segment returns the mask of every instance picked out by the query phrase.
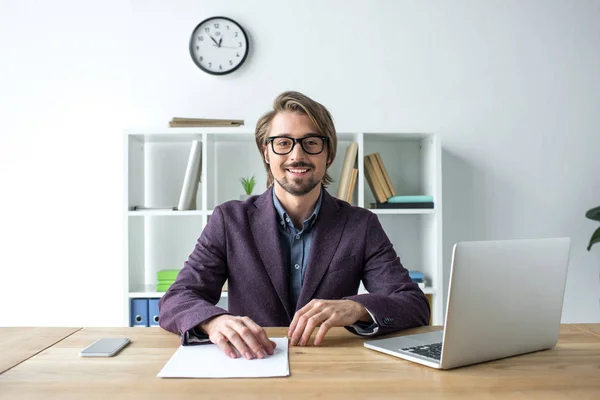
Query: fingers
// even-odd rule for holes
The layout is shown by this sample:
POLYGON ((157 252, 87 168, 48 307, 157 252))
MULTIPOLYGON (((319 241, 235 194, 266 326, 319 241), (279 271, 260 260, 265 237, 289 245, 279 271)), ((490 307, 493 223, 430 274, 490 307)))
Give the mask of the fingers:
POLYGON ((328 318, 325 312, 320 312, 308 318, 300 341, 300 345, 304 346, 308 344, 311 336, 314 330, 328 318))
POLYGON ((305 345, 310 337, 315 327, 320 323, 323 316, 317 318, 313 318, 321 312, 321 303, 314 300, 308 304, 296 313, 293 319, 297 321, 293 329, 290 327, 291 332, 290 336, 292 345, 294 346, 298 344, 305 345))
POLYGON ((318 345, 320 344, 331 327, 329 320, 327 320, 321 324, 318 330, 316 337, 314 341, 314 345, 318 345))
POLYGON ((229 344, 229 340, 222 334, 221 333, 217 333, 216 335, 215 333, 215 338, 211 338, 212 342, 218 345, 218 346, 225 354, 234 359, 237 358, 237 354, 229 344))
POLYGON ((288 331, 288 335, 291 340, 291 345, 307 345, 313 332, 319 327, 314 343, 316 345, 320 344, 329 330, 333 327, 349 325, 355 323, 366 310, 359 304, 350 300, 329 300, 313 299, 296 313, 288 331))
POLYGON ((274 353, 275 343, 269 339, 263 328, 247 317, 240 317, 224 316, 212 327, 209 337, 212 342, 218 345, 221 350, 227 355, 232 358, 238 358, 235 349, 246 359, 263 358, 274 353))
POLYGON ((267 337, 265 332, 248 318, 244 316, 244 318, 233 320, 230 324, 231 328, 231 336, 229 338, 233 345, 248 359, 252 359, 256 357, 261 359, 265 357, 267 354, 265 347, 269 349, 270 353, 268 354, 273 354, 273 348, 271 343, 267 337), (257 330, 261 330, 265 346, 261 342, 254 334, 261 335, 257 330), (254 330, 249 327, 246 323, 254 325, 254 330))
POLYGON ((271 341, 262 327, 261 327, 248 317, 242 317, 242 322, 249 328, 253 335, 257 340, 259 344, 264 350, 267 354, 272 355, 276 346, 275 342, 271 341))
POLYGON ((298 324, 300 317, 306 313, 308 311, 313 308, 314 304, 314 299, 307 304, 295 313, 292 321, 288 330, 288 337, 292 336, 298 324))
POLYGON ((248 329, 237 326, 231 328, 223 328, 222 333, 228 340, 239 352, 242 356, 249 360, 254 359, 256 354, 257 358, 259 355, 253 352, 250 348, 249 344, 245 343, 248 339, 248 329))

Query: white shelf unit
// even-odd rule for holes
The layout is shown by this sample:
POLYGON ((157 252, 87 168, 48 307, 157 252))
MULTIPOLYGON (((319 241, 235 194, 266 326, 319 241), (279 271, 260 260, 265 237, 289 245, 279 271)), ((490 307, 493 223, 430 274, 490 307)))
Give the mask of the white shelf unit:
MULTIPOLYGON (((156 291, 156 271, 163 269, 180 269, 192 251, 215 206, 229 200, 236 199, 242 194, 240 177, 256 175, 257 183, 254 194, 262 193, 265 188, 266 174, 254 140, 254 132, 245 127, 237 128, 176 128, 127 130, 125 134, 125 224, 126 228, 125 277, 127 292, 124 296, 125 308, 129 310, 129 298, 158 298, 164 294, 156 291), (173 207, 177 205, 192 140, 200 140, 202 144, 202 177, 197 196, 197 210, 190 211, 158 210, 131 211, 134 204, 149 207, 173 207)), ((427 276, 427 286, 423 291, 430 297, 433 324, 443 324, 442 218, 441 177, 441 146, 438 135, 385 132, 338 133, 337 157, 328 171, 335 181, 327 190, 335 196, 346 149, 351 142, 358 142, 358 177, 352 203, 363 208, 376 200, 364 178, 364 155, 379 152, 398 195, 433 195, 435 209, 372 210, 378 217, 405 267, 410 270, 419 270, 427 276)), ((124 324, 129 325, 129 311, 124 324)), ((226 301, 226 291, 221 298, 226 301)))

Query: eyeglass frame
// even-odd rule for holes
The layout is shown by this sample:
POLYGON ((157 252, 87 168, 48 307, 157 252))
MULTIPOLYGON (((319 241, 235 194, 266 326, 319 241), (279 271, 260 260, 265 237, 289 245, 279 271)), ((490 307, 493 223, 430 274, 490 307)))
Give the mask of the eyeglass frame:
POLYGON ((316 155, 321 154, 324 150, 329 138, 326 136, 316 134, 312 134, 301 138, 295 138, 284 135, 276 136, 271 136, 267 138, 267 143, 271 143, 271 147, 274 153, 278 155, 286 155, 291 153, 295 147, 298 142, 303 150, 306 154, 312 155, 316 155), (322 148, 319 152, 315 153, 308 152, 304 147, 303 141, 310 138, 319 138, 323 140, 322 148), (280 138, 290 139, 293 143, 289 151, 285 153, 279 153, 275 150, 273 141, 280 138))

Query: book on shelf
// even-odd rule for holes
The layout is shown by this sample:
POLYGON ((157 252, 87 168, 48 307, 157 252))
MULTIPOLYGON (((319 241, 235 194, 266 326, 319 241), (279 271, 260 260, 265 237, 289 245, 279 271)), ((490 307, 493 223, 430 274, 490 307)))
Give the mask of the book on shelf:
POLYGON ((238 127, 244 125, 244 120, 222 119, 191 118, 173 117, 169 123, 169 127, 238 127))
POLYGON ((348 203, 352 203, 353 196, 357 178, 358 176, 358 171, 357 167, 352 169, 351 179, 345 199, 348 203))
POLYGON ((409 275, 413 282, 422 282, 425 280, 425 276, 422 272, 415 270, 409 270, 409 275))
POLYGON ((434 209, 434 202, 418 202, 396 203, 392 203, 388 202, 384 203, 377 202, 375 203, 370 203, 370 208, 373 209, 434 209))
POLYGON ((370 158, 368 156, 364 156, 364 164, 365 168, 364 173, 368 184, 375 197, 376 201, 380 203, 384 203, 388 200, 379 181, 376 176, 375 170, 370 158))
POLYGON ((418 271, 409 271, 409 275, 412 281, 418 284, 419 288, 424 289, 426 287, 425 276, 422 272, 418 271))
POLYGON ((389 203, 404 203, 425 202, 433 202, 433 196, 421 195, 400 195, 398 196, 394 196, 387 199, 388 204, 389 203))
POLYGON ((379 163, 375 154, 369 154, 367 156, 371 163, 375 175, 375 179, 379 184, 380 187, 383 191, 384 195, 386 199, 392 197, 392 193, 387 183, 387 181, 382 170, 379 165, 379 163))
POLYGON ((356 162, 358 150, 358 143, 353 142, 346 148, 345 156, 343 161, 341 173, 339 181, 338 189, 336 197, 342 200, 348 201, 348 195, 350 188, 352 177, 354 167, 356 162))
POLYGON ((183 182, 177 209, 180 210, 196 210, 198 185, 201 180, 202 171, 201 154, 202 143, 198 140, 193 140, 191 146, 186 170, 183 182))
POLYGON ((153 210, 177 210, 177 207, 155 207, 139 205, 133 205, 130 210, 133 211, 153 210))
POLYGON ((391 194, 391 196, 396 196, 396 192, 394 187, 388 174, 381 157, 379 153, 377 151, 374 155, 378 165, 378 167, 382 173, 383 176, 386 184, 391 194))

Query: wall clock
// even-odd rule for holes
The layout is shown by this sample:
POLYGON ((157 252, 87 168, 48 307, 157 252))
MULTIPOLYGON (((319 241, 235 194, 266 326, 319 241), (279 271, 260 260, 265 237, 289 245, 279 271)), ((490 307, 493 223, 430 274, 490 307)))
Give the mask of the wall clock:
POLYGON ((224 75, 232 72, 238 69, 245 61, 249 51, 249 44, 247 36, 244 30, 238 23, 231 19, 226 17, 211 17, 199 23, 193 31, 190 40, 189 46, 190 54, 195 64, 204 72, 215 75, 224 75))

